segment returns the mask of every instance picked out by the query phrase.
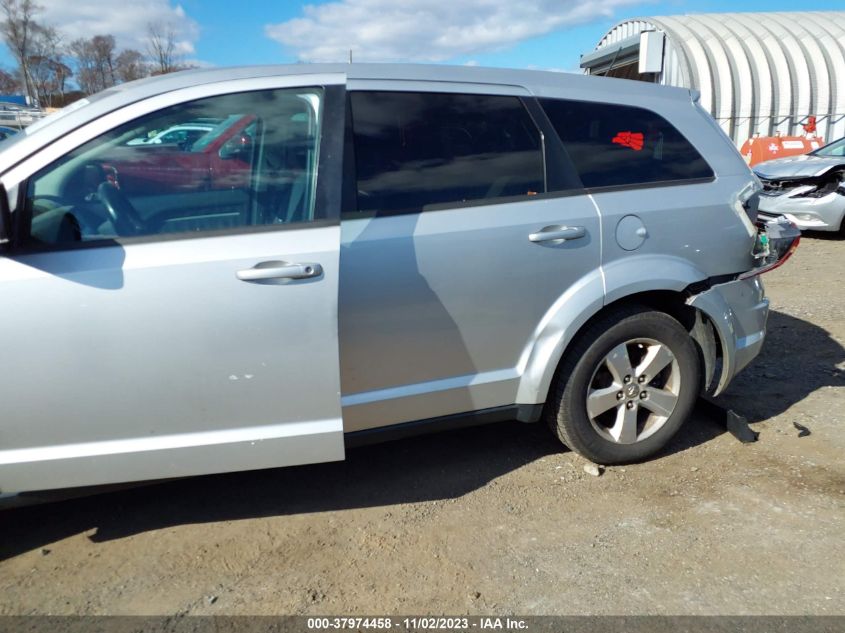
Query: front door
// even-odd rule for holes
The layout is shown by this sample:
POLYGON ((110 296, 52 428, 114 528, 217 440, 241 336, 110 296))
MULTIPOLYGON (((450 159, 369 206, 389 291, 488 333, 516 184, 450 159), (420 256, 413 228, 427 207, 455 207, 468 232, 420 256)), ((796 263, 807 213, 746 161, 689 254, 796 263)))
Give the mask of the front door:
MULTIPOLYGON (((0 386, 0 492, 10 492, 242 470, 343 459, 343 442, 339 392, 337 317, 339 227, 333 202, 339 182, 324 157, 341 154, 332 146, 342 135, 325 133, 326 126, 343 125, 341 86, 299 86, 224 94, 225 83, 218 94, 173 104, 125 122, 73 149, 19 184, 27 189, 25 203, 15 212, 20 221, 16 247, 0 259, 0 340, 4 370, 0 386), (133 141, 194 120, 228 121, 253 116, 255 132, 235 151, 217 157, 242 166, 241 186, 203 184, 172 188, 176 174, 162 176, 153 156, 161 151, 133 141), (121 179, 121 164, 151 167, 142 187, 121 179)), ((191 146, 171 148, 190 160, 191 146)))

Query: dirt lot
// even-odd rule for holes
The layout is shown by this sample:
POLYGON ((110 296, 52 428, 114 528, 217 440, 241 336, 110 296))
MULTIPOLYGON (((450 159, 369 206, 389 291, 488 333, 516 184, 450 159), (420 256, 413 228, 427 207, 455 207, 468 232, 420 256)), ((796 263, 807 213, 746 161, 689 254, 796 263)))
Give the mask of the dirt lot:
POLYGON ((581 458, 562 450, 541 425, 506 424, 353 450, 342 463, 183 480, 35 507, 0 512, 0 614, 339 614, 845 614, 845 348, 844 240, 806 237, 792 262, 765 277, 773 307, 766 350, 720 400, 749 418, 761 437, 756 444, 740 445, 705 407, 661 456, 645 464, 610 468, 599 478, 585 474, 581 458), (807 426, 813 434, 799 439, 794 421, 807 426))

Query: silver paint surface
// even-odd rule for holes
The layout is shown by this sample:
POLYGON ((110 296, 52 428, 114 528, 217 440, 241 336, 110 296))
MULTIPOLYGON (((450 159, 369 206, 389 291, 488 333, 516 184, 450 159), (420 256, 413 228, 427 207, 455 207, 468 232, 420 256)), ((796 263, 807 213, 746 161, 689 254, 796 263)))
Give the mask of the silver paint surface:
MULTIPOLYGON (((16 192, 29 175, 85 142, 128 120, 179 102, 227 92, 297 85, 348 84, 349 89, 406 89, 556 97, 638 105, 655 110, 680 129, 708 161, 717 176, 712 182, 598 191, 504 203, 471 205, 392 217, 349 218, 336 226, 118 245, 102 248, 0 257, 0 338, 5 360, 0 392, 5 411, 0 428, 0 492, 279 466, 343 458, 343 432, 511 404, 540 404, 546 400, 558 361, 584 323, 612 302, 652 290, 682 292, 693 283, 750 269, 753 229, 737 201, 754 178, 740 156, 688 91, 633 82, 554 73, 413 65, 352 64, 210 69, 175 74, 121 86, 3 146, 0 173, 14 211, 16 192), (323 276, 268 285, 237 280, 236 273, 264 261, 313 262, 323 267, 323 276), (646 230, 636 251, 621 249, 614 234, 621 218, 639 216, 646 230), (584 228, 583 238, 535 243, 528 236, 563 226, 584 228)), ((767 308, 758 279, 715 286, 688 301, 712 320, 721 338, 725 360, 719 390, 760 350, 767 308)))

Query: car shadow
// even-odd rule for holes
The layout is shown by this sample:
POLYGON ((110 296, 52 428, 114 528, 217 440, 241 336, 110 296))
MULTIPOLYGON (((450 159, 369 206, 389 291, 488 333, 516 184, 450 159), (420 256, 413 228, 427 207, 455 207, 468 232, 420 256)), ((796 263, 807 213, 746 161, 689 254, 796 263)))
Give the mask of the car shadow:
MULTIPOLYGON (((0 511, 0 561, 68 537, 93 530, 89 540, 98 543, 179 525, 302 514, 453 499, 464 496, 498 478, 542 458, 566 451, 543 423, 527 424, 512 421, 439 433, 350 449, 346 461, 322 464, 186 478, 175 480, 41 493, 36 498, 47 503, 0 511)), ((695 418, 660 454, 667 455, 693 448, 724 432, 724 428, 702 411, 696 411, 695 418)))
POLYGON ((726 391, 716 399, 717 403, 734 410, 752 423, 763 421, 781 414, 819 389, 845 386, 845 372, 840 368, 845 361, 845 348, 822 327, 776 310, 771 310, 767 326, 767 337, 760 355, 743 371, 737 376, 726 391))
MULTIPOLYGON (((543 425, 505 422, 484 427, 470 428, 349 449, 346 461, 311 465, 179 479, 39 505, 0 511, 0 560, 97 528, 89 538, 98 543, 171 526, 250 518, 303 514, 458 498, 530 462, 561 451, 561 446, 543 425)), ((61 490, 50 495, 61 499, 61 490)))
POLYGON ((826 241, 842 241, 845 236, 843 233, 835 231, 802 231, 802 239, 807 238, 826 241))
MULTIPOLYGON (((0 511, 0 561, 68 537, 93 530, 89 540, 99 543, 178 525, 324 512, 459 498, 484 486, 495 479, 545 457, 565 451, 544 425, 504 422, 350 449, 342 462, 197 477, 135 485, 103 493, 103 488, 51 493, 45 498, 54 502, 0 511), (90 495, 68 499, 68 495, 90 495)), ((716 399, 721 406, 732 408, 753 422, 779 414, 814 391, 829 385, 845 385, 836 365, 845 359, 845 350, 822 328, 773 310, 769 323, 769 338, 760 359, 739 375, 727 394, 716 399), (801 375, 801 380, 785 379, 787 375, 801 375), (774 370, 784 379, 770 378, 774 370)), ((724 419, 702 400, 690 421, 656 458, 691 450, 726 432, 724 419)))
POLYGON ((13 253, 7 257, 18 263, 38 270, 47 274, 49 279, 56 278, 89 287, 107 290, 121 290, 124 285, 124 266, 126 257, 124 246, 113 240, 102 240, 96 243, 97 249, 84 246, 63 252, 60 257, 56 251, 35 251, 23 253, 13 253))
POLYGON ((659 459, 690 450, 707 443, 719 436, 727 432, 725 412, 721 407, 715 406, 710 402, 700 398, 691 417, 674 437, 651 459, 659 459))

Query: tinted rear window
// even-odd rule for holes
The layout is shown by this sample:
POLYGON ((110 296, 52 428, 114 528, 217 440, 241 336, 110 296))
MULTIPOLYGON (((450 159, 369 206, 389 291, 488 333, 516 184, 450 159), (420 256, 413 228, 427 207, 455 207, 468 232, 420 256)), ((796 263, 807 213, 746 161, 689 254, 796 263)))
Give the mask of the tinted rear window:
POLYGON ((351 97, 356 163, 359 211, 396 212, 421 210, 430 205, 456 204, 468 201, 535 195, 545 190, 543 153, 541 135, 518 97, 453 94, 394 92, 352 92, 351 97))
POLYGON ((713 177, 713 173, 706 161, 678 130, 656 113, 640 108, 620 105, 551 99, 541 99, 541 103, 577 169, 584 184, 588 188, 609 186, 632 185, 713 177))

